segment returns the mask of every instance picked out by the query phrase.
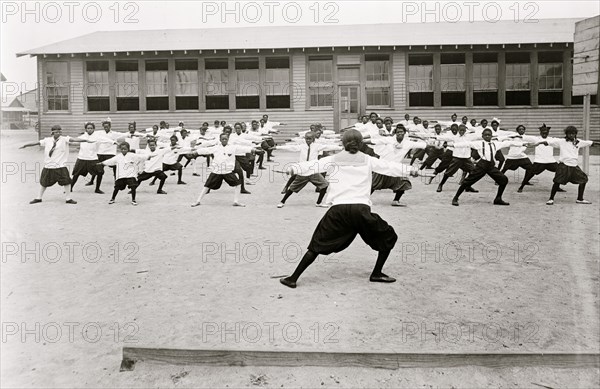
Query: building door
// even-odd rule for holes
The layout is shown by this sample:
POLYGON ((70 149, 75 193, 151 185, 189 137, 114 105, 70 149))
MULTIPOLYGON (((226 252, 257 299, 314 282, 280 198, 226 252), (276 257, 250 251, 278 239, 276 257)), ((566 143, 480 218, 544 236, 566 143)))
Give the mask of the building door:
POLYGON ((356 123, 360 108, 360 100, 359 85, 340 85, 338 90, 339 112, 339 129, 343 129, 352 126, 356 123))

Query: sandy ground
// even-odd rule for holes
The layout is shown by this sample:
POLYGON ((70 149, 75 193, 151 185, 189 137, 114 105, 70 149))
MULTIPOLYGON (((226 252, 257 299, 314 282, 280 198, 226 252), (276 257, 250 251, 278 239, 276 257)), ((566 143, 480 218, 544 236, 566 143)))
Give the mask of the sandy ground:
MULTIPOLYGON (((140 362, 132 372, 119 373, 122 346, 177 348, 310 351, 480 353, 564 352, 599 353, 599 157, 593 157, 586 197, 595 204, 589 206, 575 205, 576 187, 568 184, 566 193, 558 193, 555 207, 545 206, 553 175, 543 172, 523 194, 515 193, 523 171, 508 175, 510 182, 504 197, 511 207, 491 206, 496 187, 489 178, 475 185, 480 193, 462 195, 460 208, 449 205, 458 183, 450 180, 442 193, 414 178, 413 189, 403 196, 408 208, 391 207, 392 192, 382 191, 373 194, 373 210, 393 225, 400 238, 384 270, 399 281, 388 285, 367 282, 376 255, 359 238, 345 252, 319 259, 301 278, 295 291, 281 286, 276 278, 294 270, 319 219, 327 210, 313 206, 317 195, 311 186, 290 198, 284 209, 276 209, 285 177, 275 172, 296 155, 277 150, 276 161, 247 187, 253 194, 241 196, 247 208, 231 207, 233 193, 228 186, 208 195, 201 207, 190 209, 208 173, 193 178, 190 167, 184 171, 185 186, 175 184, 176 177, 169 177, 165 189, 169 195, 157 195, 146 181, 138 191, 139 207, 132 206, 125 192, 120 192, 115 205, 107 205, 114 180, 108 173, 102 186, 107 195, 98 195, 80 179, 73 195, 78 205, 64 205, 64 195, 58 185, 48 189, 42 204, 28 205, 37 194, 43 152, 36 147, 18 151, 17 147, 36 138, 33 132, 2 131, 2 263, 0 300, 2 317, 2 387, 451 387, 596 387, 600 377, 595 369, 507 368, 399 369, 230 367, 174 366, 140 362)), ((70 153, 71 169, 77 153, 70 153)))

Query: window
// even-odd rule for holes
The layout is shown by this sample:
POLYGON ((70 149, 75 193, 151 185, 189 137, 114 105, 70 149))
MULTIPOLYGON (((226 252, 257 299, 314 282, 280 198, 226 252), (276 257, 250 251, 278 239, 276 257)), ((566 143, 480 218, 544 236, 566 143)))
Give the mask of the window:
POLYGON ((169 104, 168 65, 168 60, 159 60, 155 61, 146 61, 146 110, 169 110, 169 104))
POLYGON ((430 53, 425 55, 409 55, 409 76, 408 80, 409 100, 409 106, 434 106, 433 89, 433 57, 430 53))
POLYGON ((86 86, 87 108, 88 111, 110 111, 109 83, 108 78, 108 61, 86 61, 86 78, 87 82, 86 86))
POLYGON ((538 52, 538 85, 539 89, 538 94, 538 101, 539 105, 559 105, 563 104, 563 68, 562 57, 563 53, 560 51, 555 52, 538 52))
POLYGON ((333 107, 333 78, 332 74, 333 62, 331 58, 309 58, 309 83, 310 105, 312 107, 333 107))
POLYGON ((290 108, 290 92, 289 57, 267 57, 265 62, 266 70, 265 90, 266 98, 266 108, 290 108))
POLYGON ((138 78, 138 61, 116 61, 115 65, 116 75, 116 85, 117 111, 139 111, 139 96, 138 87, 139 83, 138 78))
POLYGON ((259 94, 260 96, 259 73, 259 63, 258 58, 236 58, 235 65, 237 81, 236 88, 236 109, 258 109, 260 104, 259 94))
MULTIPOLYGON (((572 96, 572 105, 583 105, 584 96, 572 96)), ((597 99, 597 95, 591 95, 590 104, 592 105, 596 105, 598 104, 597 99)))
POLYGON ((506 105, 531 105, 530 90, 530 52, 518 52, 512 53, 508 52, 506 55, 506 105))
POLYGON ((69 85, 68 62, 46 62, 46 89, 47 107, 48 111, 65 111, 69 109, 69 85))
POLYGON ((175 100, 176 110, 197 110, 199 107, 198 80, 198 60, 175 60, 175 100))
POLYGON ((473 106, 498 106, 498 72, 497 53, 473 53, 473 106))
POLYGON ((366 84, 367 102, 367 106, 379 106, 390 107, 390 88, 389 65, 389 55, 365 55, 366 84))
POLYGON ((207 110, 220 109, 229 109, 228 82, 228 59, 224 58, 225 59, 205 59, 205 94, 206 108, 207 110))
POLYGON ((440 69, 441 73, 441 106, 466 106, 465 74, 466 74, 465 54, 461 53, 441 53, 441 65, 440 69))

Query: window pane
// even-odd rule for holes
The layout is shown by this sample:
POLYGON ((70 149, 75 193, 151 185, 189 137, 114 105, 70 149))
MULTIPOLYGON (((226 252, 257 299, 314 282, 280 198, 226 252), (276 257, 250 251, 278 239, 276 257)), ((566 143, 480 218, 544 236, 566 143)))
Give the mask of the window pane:
POLYGON ((68 110, 68 101, 69 97, 68 92, 68 82, 69 78, 68 71, 68 66, 67 62, 46 62, 46 93, 48 102, 47 105, 49 110, 68 110))
POLYGON ((168 71, 146 71, 146 82, 147 96, 168 96, 168 71))
POLYGON ((333 103, 333 87, 324 87, 320 88, 310 88, 310 96, 311 106, 332 107, 333 103))
POLYGON ((433 80, 432 76, 433 72, 433 65, 410 65, 409 68, 409 92, 426 92, 433 91, 433 80))
POLYGON ((175 92, 176 96, 198 96, 198 74, 197 70, 176 70, 175 72, 176 88, 175 92))
POLYGON ((272 95, 290 95, 289 80, 289 69, 266 69, 266 74, 265 91, 267 96, 272 95))
POLYGON ((367 91, 367 106, 390 106, 390 97, 389 88, 367 88, 366 93, 367 91))
POLYGON ((562 63, 546 63, 544 64, 538 64, 539 79, 538 77, 540 91, 541 90, 562 90, 563 88, 562 63))
POLYGON ((258 96, 260 93, 259 79, 259 75, 258 70, 250 69, 244 70, 236 70, 237 76, 237 86, 236 95, 241 96, 258 96))
POLYGON ((529 70, 530 64, 506 64, 506 90, 529 90, 530 88, 529 70))
POLYGON ((409 66, 412 65, 433 65, 433 55, 429 54, 425 54, 423 55, 409 55, 409 66))
POLYGON ((413 92, 409 94, 409 105, 413 107, 423 106, 425 107, 429 107, 433 106, 433 92, 413 92))
POLYGON ((117 96, 126 97, 138 96, 138 71, 120 71, 116 72, 117 84, 117 96))
POLYGON ((309 61, 309 78, 310 82, 332 82, 332 59, 324 59, 314 60, 314 59, 309 61))
POLYGON ((465 91, 465 64, 442 64, 441 67, 441 91, 465 91))
POLYGON ((228 70, 210 69, 205 70, 205 93, 207 96, 214 95, 228 95, 228 88, 227 90, 228 83, 228 70))
POLYGON ((497 84, 498 72, 498 63, 475 63, 473 66, 473 82, 475 91, 482 90, 497 90, 498 88, 497 84))

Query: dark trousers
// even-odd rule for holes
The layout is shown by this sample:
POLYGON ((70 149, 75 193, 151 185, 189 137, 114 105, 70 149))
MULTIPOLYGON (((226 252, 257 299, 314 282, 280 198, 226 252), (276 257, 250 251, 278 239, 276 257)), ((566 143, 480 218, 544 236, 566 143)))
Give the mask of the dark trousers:
POLYGON ((453 151, 451 150, 445 150, 443 154, 440 159, 442 159, 441 160, 440 164, 436 167, 435 172, 435 174, 438 174, 442 172, 448 168, 452 160, 453 156, 453 151))
POLYGON ((486 175, 488 175, 500 186, 506 186, 508 182, 508 178, 495 166, 494 162, 492 162, 481 159, 475 166, 473 170, 466 178, 463 185, 471 186, 476 183, 486 175))
POLYGON ((421 166, 421 169, 430 169, 437 160, 437 159, 441 159, 444 154, 444 149, 439 149, 432 146, 431 146, 427 148, 426 149, 427 157, 421 166))
POLYGON ((459 188, 455 196, 456 200, 463 193, 465 189, 470 187, 476 183, 487 174, 498 184, 498 188, 496 196, 496 199, 501 199, 504 191, 508 183, 508 178, 496 167, 494 162, 484 160, 480 159, 471 173, 466 178, 463 183, 459 188))

